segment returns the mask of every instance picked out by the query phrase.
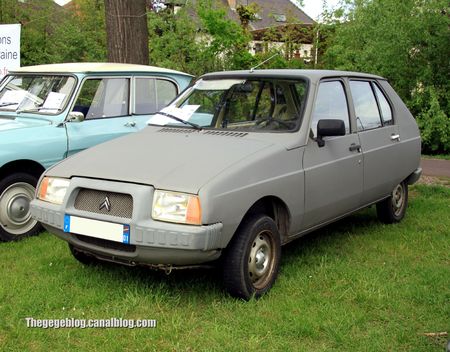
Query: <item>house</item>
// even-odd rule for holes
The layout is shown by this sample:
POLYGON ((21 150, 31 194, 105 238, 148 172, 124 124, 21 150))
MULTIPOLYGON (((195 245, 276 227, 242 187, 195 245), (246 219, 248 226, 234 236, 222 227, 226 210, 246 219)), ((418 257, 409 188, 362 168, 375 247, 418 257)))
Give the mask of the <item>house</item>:
MULTIPOLYGON (((253 54, 269 51, 274 48, 282 50, 288 59, 296 58, 309 62, 313 56, 313 43, 314 39, 313 28, 316 22, 310 17, 299 7, 289 0, 215 0, 214 5, 225 9, 228 18, 244 26, 250 33, 253 39, 250 45, 249 51, 253 54), (244 8, 249 6, 257 11, 248 22, 244 24, 238 10, 243 6, 244 8)), ((176 13, 178 9, 187 4, 189 0, 166 0, 162 2, 176 13)))
POLYGON ((300 8, 295 4, 289 0, 220 0, 229 8, 228 15, 234 20, 239 21, 239 6, 247 6, 253 4, 257 11, 252 20, 249 21, 248 28, 253 38, 250 50, 251 54, 267 51, 273 48, 277 48, 283 50, 287 58, 302 58, 308 60, 312 57, 313 41, 313 28, 315 21, 311 18, 300 8))

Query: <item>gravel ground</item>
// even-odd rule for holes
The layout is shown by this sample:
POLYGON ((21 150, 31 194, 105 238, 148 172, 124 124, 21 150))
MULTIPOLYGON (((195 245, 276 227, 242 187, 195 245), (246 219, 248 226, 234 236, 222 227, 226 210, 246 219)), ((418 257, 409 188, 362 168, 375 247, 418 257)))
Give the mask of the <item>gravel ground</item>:
POLYGON ((439 185, 443 186, 450 187, 450 178, 444 177, 438 177, 422 175, 418 182, 418 184, 435 185, 439 185))

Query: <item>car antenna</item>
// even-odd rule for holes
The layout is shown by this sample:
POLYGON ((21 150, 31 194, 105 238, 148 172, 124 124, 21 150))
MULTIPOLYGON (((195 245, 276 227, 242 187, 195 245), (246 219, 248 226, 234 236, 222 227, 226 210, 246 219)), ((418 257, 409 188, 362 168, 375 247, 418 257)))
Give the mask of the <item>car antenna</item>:
POLYGON ((279 55, 279 53, 275 53, 275 54, 268 58, 262 62, 255 66, 250 69, 250 73, 253 73, 254 70, 264 64, 269 61, 275 57, 279 55))

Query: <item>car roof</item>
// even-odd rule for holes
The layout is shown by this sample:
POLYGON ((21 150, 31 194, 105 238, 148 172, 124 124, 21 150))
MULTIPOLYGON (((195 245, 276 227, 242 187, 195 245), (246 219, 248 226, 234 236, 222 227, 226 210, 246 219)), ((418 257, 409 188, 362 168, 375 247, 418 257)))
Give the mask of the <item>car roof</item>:
POLYGON ((239 78, 248 78, 252 77, 263 78, 275 78, 282 79, 303 78, 307 78, 313 81, 318 81, 325 78, 340 77, 354 77, 361 78, 384 79, 383 77, 371 74, 365 73, 347 71, 331 70, 320 70, 298 69, 267 69, 263 70, 251 70, 231 71, 215 72, 206 74, 200 77, 205 79, 224 78, 230 78, 234 77, 239 78))
POLYGON ((131 64, 119 63, 86 62, 80 63, 66 63, 50 64, 30 66, 21 67, 10 71, 10 73, 89 73, 112 72, 134 72, 157 73, 169 73, 183 75, 193 77, 190 75, 179 71, 152 66, 131 64))

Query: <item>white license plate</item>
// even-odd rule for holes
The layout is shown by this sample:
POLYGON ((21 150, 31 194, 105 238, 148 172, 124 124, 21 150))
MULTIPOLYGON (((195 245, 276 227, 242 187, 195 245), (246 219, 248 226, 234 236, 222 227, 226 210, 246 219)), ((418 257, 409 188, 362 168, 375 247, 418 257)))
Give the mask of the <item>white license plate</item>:
POLYGON ((122 243, 129 244, 130 242, 130 226, 126 224, 120 224, 77 217, 75 216, 65 215, 64 222, 64 232, 78 234, 122 243))

